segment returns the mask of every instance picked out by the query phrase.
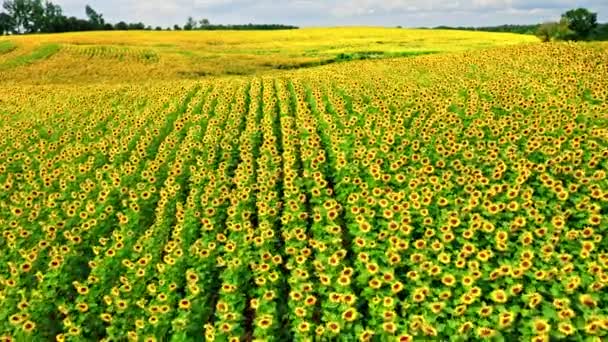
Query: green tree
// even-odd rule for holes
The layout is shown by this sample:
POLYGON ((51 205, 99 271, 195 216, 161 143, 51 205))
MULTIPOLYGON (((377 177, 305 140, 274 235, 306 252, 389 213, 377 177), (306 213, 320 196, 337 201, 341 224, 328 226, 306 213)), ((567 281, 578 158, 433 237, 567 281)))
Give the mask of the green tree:
POLYGON ((91 6, 87 5, 86 4, 85 11, 87 16, 92 25, 97 29, 102 29, 105 24, 105 21, 102 14, 94 10, 91 6))
POLYGON ((591 34, 597 26, 597 13, 593 13, 588 10, 584 8, 576 8, 568 11, 562 15, 562 19, 566 21, 568 24, 569 29, 573 31, 573 38, 577 40, 581 40, 588 39, 591 34))
POLYGON ((592 37, 592 39, 597 40, 604 41, 608 40, 608 23, 603 23, 605 24, 599 24, 592 37))
POLYGON ((567 20, 562 19, 560 22, 547 22, 540 25, 536 32, 536 36, 544 42, 548 42, 554 40, 565 40, 572 36, 572 31, 569 29, 567 20))
POLYGON ((128 24, 126 22, 122 21, 116 23, 114 27, 117 30, 128 30, 128 24))
POLYGON ((188 17, 187 22, 184 26, 183 29, 186 30, 192 30, 197 28, 197 24, 195 20, 192 17, 188 17))
POLYGON ((39 32, 44 23, 44 8, 42 0, 4 0, 3 7, 7 13, 12 18, 15 32, 18 33, 30 33, 39 32))
POLYGON ((39 29, 42 32, 49 32, 47 33, 57 32, 61 31, 62 26, 65 21, 65 17, 63 14, 62 8, 58 5, 56 5, 49 1, 46 1, 44 8, 44 12, 42 17, 41 26, 39 29))
POLYGON ((146 28, 144 24, 140 22, 138 23, 129 23, 128 26, 128 30, 144 30, 146 28))
POLYGON ((3 35, 9 33, 13 31, 13 20, 11 16, 6 13, 2 12, 0 14, 0 35, 3 35))

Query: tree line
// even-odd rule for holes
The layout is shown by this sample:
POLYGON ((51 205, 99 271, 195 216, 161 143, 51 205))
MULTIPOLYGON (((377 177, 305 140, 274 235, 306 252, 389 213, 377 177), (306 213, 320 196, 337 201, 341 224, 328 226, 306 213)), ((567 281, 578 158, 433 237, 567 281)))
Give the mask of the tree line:
POLYGON ((193 17, 189 17, 183 27, 181 27, 178 25, 173 25, 173 30, 278 30, 293 29, 297 29, 300 27, 288 25, 272 24, 254 24, 224 25, 211 24, 208 19, 204 18, 196 21, 193 17))
POLYGON ((478 31, 487 32, 501 32, 506 33, 529 34, 535 34, 540 24, 523 25, 519 25, 507 24, 508 25, 491 26, 483 27, 461 26, 455 26, 457 27, 449 26, 437 26, 432 29, 455 30, 478 31))
POLYGON ((105 21, 102 14, 98 12, 88 5, 85 7, 85 11, 87 19, 83 19, 72 16, 69 17, 63 14, 63 10, 60 6, 49 1, 35 0, 4 0, 2 7, 4 11, 0 13, 0 34, 55 33, 77 31, 108 30, 119 29, 145 29, 144 23, 128 23, 121 22, 116 24, 112 24, 105 21))
POLYGON ((558 22, 548 22, 541 24, 535 34, 543 41, 546 42, 554 40, 603 40, 608 39, 608 24, 599 25, 597 21, 597 13, 594 13, 584 8, 579 8, 566 11, 558 22))
POLYGON ((212 25, 208 19, 194 20, 191 16, 183 26, 175 25, 171 27, 163 28, 159 26, 153 27, 140 22, 130 23, 122 21, 113 24, 106 21, 101 14, 88 5, 85 6, 86 19, 63 15, 62 7, 49 1, 37 0, 4 0, 0 14, 0 35, 9 34, 54 33, 101 30, 227 30, 264 30, 295 29, 299 28, 294 26, 267 24, 223 25, 212 25))
POLYGON ((434 29, 443 29, 464 30, 494 32, 503 32, 536 35, 544 42, 555 40, 571 40, 575 41, 588 40, 608 40, 608 23, 601 24, 597 22, 597 13, 594 13, 584 8, 576 8, 563 13, 559 21, 551 22, 546 22, 541 24, 521 25, 506 25, 483 27, 462 27, 440 26, 434 27, 434 29))

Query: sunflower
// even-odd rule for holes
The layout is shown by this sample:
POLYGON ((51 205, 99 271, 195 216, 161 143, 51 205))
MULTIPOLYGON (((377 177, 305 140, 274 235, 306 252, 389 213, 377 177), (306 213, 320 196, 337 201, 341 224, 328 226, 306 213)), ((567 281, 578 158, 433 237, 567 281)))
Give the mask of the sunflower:
POLYGON ((68 334, 72 336, 77 336, 79 335, 81 331, 79 327, 73 326, 68 329, 68 334))
POLYGON ((298 331, 302 333, 308 332, 310 330, 311 326, 308 322, 302 322, 298 324, 298 331))
POLYGON ((340 276, 337 281, 339 285, 343 286, 347 287, 346 286, 350 285, 351 281, 350 277, 344 276, 340 276))
POLYGON ((546 334, 550 331, 551 327, 547 320, 542 318, 538 318, 533 320, 532 325, 533 329, 536 334, 542 335, 546 334))
POLYGON ((478 309, 478 314, 482 317, 487 317, 491 315, 493 311, 493 307, 492 306, 488 306, 484 304, 483 304, 479 310, 478 309))
POLYGON ((350 308, 348 309, 342 313, 342 319, 348 322, 352 322, 356 320, 358 316, 358 314, 356 310, 352 308, 350 308))
POLYGON ((585 332, 590 335, 596 335, 600 329, 601 327, 601 325, 596 321, 594 321, 592 320, 585 325, 585 332))
POLYGON ((391 285, 391 290, 393 294, 396 294, 402 291, 404 287, 402 283, 398 281, 391 285))
POLYGON ((359 341, 363 342, 367 342, 371 340, 374 335, 374 332, 370 330, 366 329, 359 334, 359 341))
POLYGON ((22 326, 23 330, 27 333, 31 333, 36 327, 36 324, 33 322, 29 320, 28 320, 24 322, 22 326))
POLYGON ((572 318, 576 316, 575 312, 571 309, 569 308, 565 308, 558 311, 558 317, 562 320, 566 320, 572 318))
POLYGON ((594 308, 597 306, 597 302, 591 295, 587 294, 580 294, 578 300, 579 298, 579 303, 589 308, 594 308))
POLYGON ((297 317, 301 317, 302 318, 306 316, 307 315, 307 311, 305 307, 297 307, 294 309, 294 313, 297 317))
POLYGON ((13 314, 15 315, 11 315, 9 319, 10 324, 17 325, 21 324, 27 317, 26 315, 22 314, 13 314))
POLYGON ((332 333, 335 334, 339 334, 341 329, 340 324, 337 322, 328 322, 326 325, 328 330, 332 333))
POLYGON ((460 325, 458 329, 458 333, 462 335, 468 334, 469 331, 472 331, 474 325, 472 322, 468 321, 460 325))
POLYGON ((464 315, 464 314, 467 310, 467 305, 459 305, 454 308, 454 315, 456 316, 460 316, 464 315))
POLYGON ((496 333, 496 331, 495 330, 488 327, 479 327, 478 329, 477 327, 476 333, 479 338, 485 339, 493 337, 496 333))
POLYGON ((384 331, 390 334, 394 334, 397 330, 397 326, 392 322, 386 322, 382 324, 382 326, 384 331))
POLYGON ((100 316, 100 317, 102 320, 102 321, 110 323, 112 320, 112 315, 108 313, 102 313, 100 316))
POLYGON ((498 315, 498 321, 499 327, 504 329, 505 328, 511 326, 515 319, 515 314, 507 311, 508 312, 503 312, 498 315))
POLYGON ((567 322, 560 322, 558 325, 558 331, 564 335, 569 336, 575 333, 576 332, 576 328, 571 324, 567 322))
POLYGON ((190 301, 186 299, 183 299, 179 301, 179 308, 185 310, 189 310, 191 305, 191 303, 190 301))
POLYGON ((392 297, 387 296, 383 298, 382 299, 382 305, 386 308, 393 308, 395 303, 395 299, 392 297))
POLYGON ((548 335, 536 335, 531 338, 531 341, 536 342, 548 342, 550 340, 548 335))
POLYGON ((445 307, 445 303, 443 302, 433 302, 435 303, 430 303, 430 307, 431 311, 435 314, 439 314, 443 309, 445 307))
POLYGON ((268 315, 264 315, 258 319, 256 323, 257 326, 261 329, 267 329, 272 325, 273 321, 272 316, 268 315))
POLYGON ((311 295, 310 295, 306 297, 304 301, 307 306, 312 306, 316 304, 317 298, 315 296, 311 295))

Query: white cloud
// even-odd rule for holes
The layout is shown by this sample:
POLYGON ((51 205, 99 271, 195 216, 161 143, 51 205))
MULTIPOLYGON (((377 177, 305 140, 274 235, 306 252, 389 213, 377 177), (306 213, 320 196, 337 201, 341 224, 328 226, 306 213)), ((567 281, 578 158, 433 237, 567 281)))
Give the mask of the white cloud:
POLYGON ((62 6, 66 14, 84 17, 84 8, 87 3, 103 14, 106 19, 113 22, 123 20, 131 22, 141 21, 151 25, 171 26, 176 23, 182 25, 188 16, 210 19, 212 23, 270 23, 293 24, 304 26, 358 25, 415 26, 460 25, 474 26, 479 25, 495 25, 509 23, 532 23, 558 17, 565 10, 575 7, 587 7, 599 13, 600 20, 608 21, 608 0, 584 0, 580 1, 564 0, 281 0, 87 0, 54 0, 62 6))

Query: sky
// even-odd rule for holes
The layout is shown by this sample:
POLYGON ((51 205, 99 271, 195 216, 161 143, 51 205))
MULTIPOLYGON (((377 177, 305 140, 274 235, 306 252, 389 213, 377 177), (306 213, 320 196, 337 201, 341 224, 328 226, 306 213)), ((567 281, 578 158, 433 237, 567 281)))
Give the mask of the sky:
POLYGON ((197 19, 207 18, 214 24, 289 24, 303 27, 318 26, 377 26, 430 27, 442 25, 457 26, 487 26, 505 24, 524 24, 541 22, 558 19, 562 13, 571 8, 584 7, 598 13, 599 22, 608 22, 608 0, 429 0, 240 0, 51 0, 63 8, 65 14, 70 16, 85 17, 84 5, 88 4, 104 15, 105 20, 114 23, 122 20, 129 22, 142 22, 147 25, 167 27, 176 24, 183 25, 189 15, 197 19))

